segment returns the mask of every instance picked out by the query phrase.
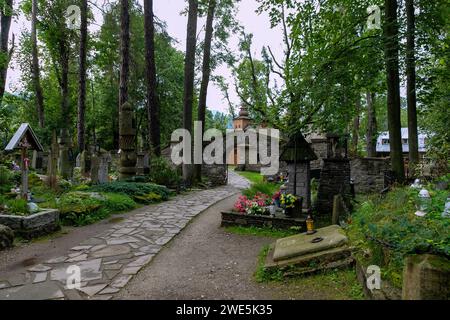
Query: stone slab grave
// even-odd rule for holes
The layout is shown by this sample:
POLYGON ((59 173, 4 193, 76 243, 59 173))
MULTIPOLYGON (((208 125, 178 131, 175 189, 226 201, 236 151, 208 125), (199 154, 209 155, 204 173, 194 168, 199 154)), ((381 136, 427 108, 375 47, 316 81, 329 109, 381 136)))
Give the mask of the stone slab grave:
POLYGON ((318 230, 314 235, 308 235, 305 233, 277 240, 272 246, 267 257, 265 267, 269 269, 281 269, 285 271, 285 275, 302 274, 308 274, 323 270, 348 266, 353 262, 351 255, 351 251, 348 245, 348 239, 345 235, 341 227, 333 225, 318 230))

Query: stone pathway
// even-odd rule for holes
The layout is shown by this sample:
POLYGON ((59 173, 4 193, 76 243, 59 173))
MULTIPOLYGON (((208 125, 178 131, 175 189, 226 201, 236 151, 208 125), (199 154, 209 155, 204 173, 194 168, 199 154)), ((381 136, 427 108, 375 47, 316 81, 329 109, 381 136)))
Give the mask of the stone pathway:
POLYGON ((66 255, 53 258, 42 264, 36 265, 24 272, 5 279, 0 279, 0 300, 23 299, 27 300, 70 299, 94 299, 109 300, 124 287, 143 268, 151 262, 153 257, 197 215, 212 205, 236 193, 240 189, 248 187, 249 182, 230 170, 229 177, 229 185, 214 189, 200 191, 176 197, 172 200, 156 205, 147 207, 146 211, 139 213, 117 224, 105 232, 84 241, 77 246, 72 248, 66 255), (81 273, 81 285, 79 289, 68 289, 77 272, 81 273))

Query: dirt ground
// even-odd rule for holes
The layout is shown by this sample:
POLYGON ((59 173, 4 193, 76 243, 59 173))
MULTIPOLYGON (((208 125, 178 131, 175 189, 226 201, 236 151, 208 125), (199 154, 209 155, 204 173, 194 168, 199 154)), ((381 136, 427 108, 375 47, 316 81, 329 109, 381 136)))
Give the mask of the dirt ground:
MULTIPOLYGON (((115 299, 153 299, 157 300, 172 299, 178 300, 219 299, 233 300, 240 299, 258 300, 279 299, 348 299, 355 298, 350 294, 355 279, 352 271, 340 271, 330 276, 319 275, 306 278, 265 284, 257 283, 253 276, 258 264, 258 256, 264 246, 275 241, 275 239, 255 236, 231 234, 220 228, 220 212, 232 208, 237 196, 233 196, 218 203, 199 215, 172 241, 155 257, 149 266, 144 269, 117 295, 115 299)), ((116 223, 122 219, 140 212, 143 208, 121 215, 114 215, 109 219, 89 226, 78 228, 65 228, 58 234, 29 243, 20 243, 12 250, 0 252, 0 279, 25 270, 29 266, 63 255, 82 241, 110 228, 112 223, 116 223)))
POLYGON ((346 299, 350 298, 343 288, 349 275, 349 271, 341 271, 331 276, 320 275, 302 279, 291 280, 284 282, 272 282, 268 284, 257 283, 252 277, 257 267, 259 254, 264 246, 276 240, 254 236, 230 234, 220 227, 220 212, 232 208, 237 196, 225 200, 213 206, 199 216, 163 250, 155 257, 151 264, 139 273, 118 295, 116 299, 150 299, 163 300, 167 299, 182 300, 218 299, 231 300, 243 299, 256 300, 279 299, 346 299))

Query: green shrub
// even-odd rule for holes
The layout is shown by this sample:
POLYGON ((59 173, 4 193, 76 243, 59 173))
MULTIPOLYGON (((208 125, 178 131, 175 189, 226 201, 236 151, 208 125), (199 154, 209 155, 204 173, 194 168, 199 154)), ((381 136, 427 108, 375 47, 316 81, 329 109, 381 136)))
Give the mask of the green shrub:
POLYGON ((163 200, 161 195, 157 194, 152 192, 153 193, 151 193, 144 195, 140 195, 134 196, 134 198, 137 202, 145 204, 157 203, 162 201, 163 200))
POLYGON ((175 187, 179 185, 181 181, 181 177, 175 169, 170 166, 166 159, 162 158, 156 158, 151 161, 150 173, 149 177, 152 182, 157 184, 166 186, 171 187, 175 187))
POLYGON ((12 200, 7 200, 6 203, 7 209, 7 213, 14 215, 18 215, 23 216, 27 215, 29 213, 27 201, 23 199, 16 199, 12 200))
POLYGON ((131 197, 140 196, 144 196, 153 193, 160 195, 162 200, 168 200, 170 193, 170 191, 164 186, 148 183, 117 182, 112 182, 106 184, 98 185, 91 188, 92 191, 108 193, 118 193, 125 194, 131 197))
POLYGON ((4 166, 0 166, 0 193, 5 193, 9 191, 12 187, 12 178, 13 176, 10 170, 8 170, 8 168, 4 166))
POLYGON ((280 186, 278 184, 266 182, 261 182, 259 183, 253 184, 250 188, 243 190, 242 194, 246 196, 248 197, 246 198, 254 198, 256 194, 261 193, 267 195, 271 197, 278 191, 280 186))
POLYGON ((129 210, 136 208, 136 204, 135 201, 128 196, 123 194, 119 194, 109 193, 103 195, 106 197, 106 201, 104 203, 105 208, 109 211, 114 213, 121 212, 129 210))
POLYGON ((89 193, 75 192, 70 192, 61 196, 58 202, 58 208, 60 211, 61 215, 75 214, 77 215, 88 214, 93 212, 99 209, 102 205, 102 200, 92 197, 89 193))
POLYGON ((28 180, 29 186, 30 188, 43 186, 44 184, 44 182, 40 179, 38 175, 34 173, 32 173, 28 175, 28 180))
POLYGON ((104 194, 88 192, 69 192, 61 196, 56 206, 60 211, 62 220, 64 224, 79 226, 91 224, 107 217, 111 214, 134 209, 136 207, 136 203, 128 196, 124 194, 120 194, 108 193, 104 194))

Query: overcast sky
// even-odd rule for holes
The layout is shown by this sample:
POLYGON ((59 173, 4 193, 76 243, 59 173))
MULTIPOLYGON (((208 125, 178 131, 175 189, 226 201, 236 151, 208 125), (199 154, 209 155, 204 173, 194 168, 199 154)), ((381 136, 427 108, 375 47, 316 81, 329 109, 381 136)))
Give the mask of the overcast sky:
MULTIPOLYGON (((237 18, 244 27, 246 32, 254 34, 253 45, 253 51, 256 58, 261 58, 261 51, 263 46, 270 45, 276 57, 282 57, 282 35, 279 28, 271 29, 268 15, 265 13, 258 15, 255 11, 258 7, 256 0, 244 0, 238 5, 239 11, 237 18)), ((177 48, 183 51, 185 50, 187 17, 179 14, 186 6, 186 0, 154 0, 154 7, 155 15, 162 20, 166 21, 169 34, 174 38, 178 40, 177 48)), ((212 110, 216 110, 224 112, 228 112, 228 104, 224 98, 221 91, 211 82, 209 89, 208 100, 208 108, 212 110)), ((13 59, 8 72, 7 89, 10 91, 21 90, 18 86, 18 80, 20 76, 20 71, 13 59)), ((234 91, 234 83, 229 70, 224 65, 215 71, 216 74, 225 76, 230 86, 229 93, 233 102, 237 104, 240 101, 234 91)), ((19 17, 13 20, 10 32, 16 34, 16 44, 22 29, 30 29, 30 23, 23 17, 19 17)), ((95 24, 90 26, 90 30, 96 30, 102 22, 102 17, 99 11, 92 7, 96 18, 95 24)), ((236 52, 238 51, 238 40, 235 35, 230 42, 230 48, 236 52)), ((205 22, 202 18, 198 24, 198 31, 202 28, 205 22)), ((102 4, 105 0, 95 0, 98 4, 102 4)), ((16 7, 19 1, 15 1, 16 7)), ((143 1, 139 0, 142 6, 143 1)))

